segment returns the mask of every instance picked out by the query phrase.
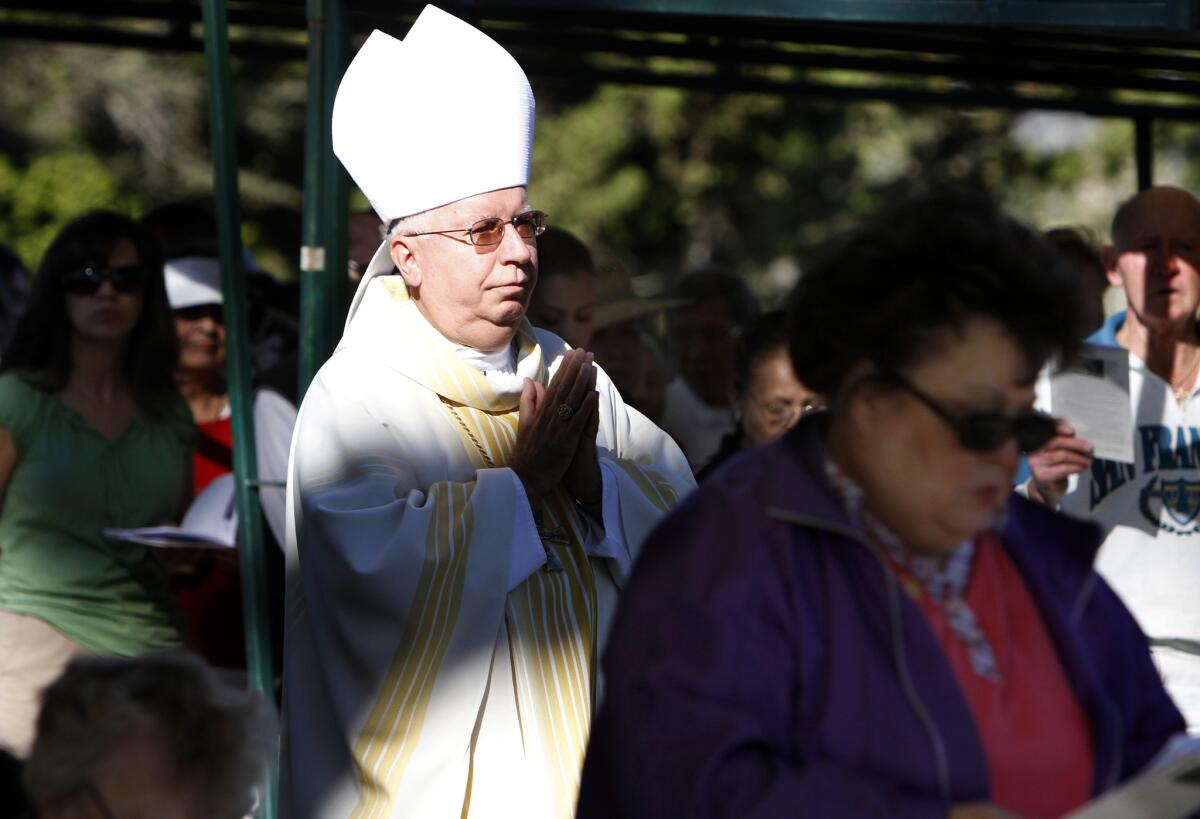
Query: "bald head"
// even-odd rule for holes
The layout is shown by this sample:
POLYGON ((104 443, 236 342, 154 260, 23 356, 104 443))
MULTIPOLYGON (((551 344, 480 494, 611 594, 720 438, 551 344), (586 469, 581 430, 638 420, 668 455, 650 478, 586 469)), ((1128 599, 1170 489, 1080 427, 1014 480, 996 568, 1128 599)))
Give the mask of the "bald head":
POLYGON ((1140 236, 1157 235, 1164 229, 1170 234, 1200 235, 1200 202, 1190 193, 1179 188, 1166 186, 1148 188, 1121 204, 1114 216, 1111 228, 1112 243, 1119 249, 1130 248, 1140 236))
POLYGON ((1128 304, 1127 323, 1140 324, 1148 331, 1163 334, 1191 331, 1200 305, 1200 202, 1188 192, 1173 187, 1155 187, 1142 192, 1121 206, 1115 215, 1112 228, 1112 244, 1103 248, 1102 255, 1110 284, 1123 288, 1128 304))

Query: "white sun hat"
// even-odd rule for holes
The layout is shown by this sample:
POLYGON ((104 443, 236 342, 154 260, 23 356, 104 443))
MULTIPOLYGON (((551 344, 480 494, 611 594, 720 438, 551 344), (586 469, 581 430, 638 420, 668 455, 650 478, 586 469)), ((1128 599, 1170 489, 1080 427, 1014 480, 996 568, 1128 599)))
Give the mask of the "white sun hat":
POLYGON ((223 304, 223 297, 219 262, 216 258, 194 256, 170 260, 164 266, 164 277, 168 301, 171 308, 177 310, 200 305, 213 304, 223 304))
POLYGON ((370 35, 345 72, 336 95, 332 118, 333 150, 384 223, 482 193, 528 184, 535 119, 534 96, 523 70, 505 49, 477 28, 431 5, 426 6, 402 42, 377 29, 370 35))

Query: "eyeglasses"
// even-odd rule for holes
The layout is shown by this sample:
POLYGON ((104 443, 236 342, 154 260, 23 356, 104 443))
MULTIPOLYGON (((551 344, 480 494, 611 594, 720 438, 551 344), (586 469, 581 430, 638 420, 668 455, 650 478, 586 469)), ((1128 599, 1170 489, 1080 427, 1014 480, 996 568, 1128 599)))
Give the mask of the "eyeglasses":
POLYGON ((747 393, 748 397, 759 409, 770 423, 777 425, 787 424, 795 419, 813 411, 824 408, 824 403, 817 397, 809 397, 800 402, 795 402, 784 400, 763 401, 752 394, 747 393))
POLYGON ((508 220, 497 217, 491 217, 479 220, 470 227, 463 229, 432 231, 404 234, 408 236, 443 235, 466 233, 468 241, 475 246, 492 246, 500 244, 503 240, 505 227, 509 224, 513 225, 519 237, 526 239, 539 236, 545 231, 547 215, 539 210, 531 210, 520 213, 508 220))
POLYGON ((975 452, 989 452, 995 450, 1010 438, 1015 438, 1019 449, 1023 453, 1033 452, 1044 446, 1056 434, 1058 422, 1055 418, 1044 413, 1032 411, 1011 415, 995 412, 972 412, 962 415, 953 414, 901 376, 893 372, 887 372, 884 376, 922 402, 951 428, 959 442, 965 449, 975 452))
POLYGON ((145 277, 144 269, 138 265, 127 265, 100 270, 91 266, 66 273, 63 278, 64 287, 68 293, 81 296, 94 295, 99 291, 104 281, 109 281, 117 292, 128 294, 138 292, 142 289, 145 277))

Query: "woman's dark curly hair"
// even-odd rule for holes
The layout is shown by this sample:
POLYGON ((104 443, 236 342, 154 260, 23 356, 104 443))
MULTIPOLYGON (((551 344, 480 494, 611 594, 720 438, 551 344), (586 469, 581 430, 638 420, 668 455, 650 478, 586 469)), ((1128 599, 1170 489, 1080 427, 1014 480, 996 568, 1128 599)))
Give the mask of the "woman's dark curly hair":
POLYGON ((14 335, 0 359, 0 372, 17 371, 35 387, 52 393, 64 389, 71 370, 71 329, 66 307, 67 294, 62 282, 66 273, 89 266, 104 267, 114 247, 124 238, 135 245, 140 265, 145 269, 141 312, 128 340, 124 372, 139 407, 152 416, 163 416, 179 398, 174 376, 177 360, 177 340, 165 292, 161 253, 152 237, 132 219, 109 211, 93 211, 64 226, 46 251, 14 335))
POLYGON ((1032 374, 1056 353, 1070 359, 1077 349, 1080 337, 1079 282, 1047 241, 984 198, 948 194, 917 200, 890 211, 832 244, 818 263, 803 275, 792 297, 790 351, 797 377, 808 387, 829 397, 836 396, 853 367, 866 360, 880 371, 903 371, 947 344, 970 318, 993 318, 1013 335, 1028 360, 1032 374))

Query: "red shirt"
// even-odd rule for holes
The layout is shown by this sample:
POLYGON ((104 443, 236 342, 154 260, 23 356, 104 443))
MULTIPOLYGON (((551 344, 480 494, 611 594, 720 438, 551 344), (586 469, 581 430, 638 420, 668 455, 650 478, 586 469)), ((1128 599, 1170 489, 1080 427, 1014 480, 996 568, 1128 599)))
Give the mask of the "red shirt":
MULTIPOLYGON (((193 576, 174 580, 176 606, 187 614, 188 622, 185 644, 219 668, 245 668, 242 601, 238 576, 206 564, 193 576)), ((196 424, 199 434, 193 461, 194 494, 198 494, 215 479, 232 471, 232 432, 231 417, 196 424)))
POLYGON ((978 536, 964 600, 973 611, 994 652, 1001 679, 997 684, 974 673, 965 644, 951 629, 942 609, 904 569, 892 564, 905 590, 913 597, 945 653, 972 712, 987 761, 992 802, 999 807, 1025 817, 1057 817, 1076 809, 1090 799, 1093 779, 1092 730, 1088 719, 1070 687, 1056 650, 1024 582, 994 534, 978 536))
POLYGON ((232 433, 231 416, 216 420, 197 423, 199 434, 194 456, 193 469, 194 493, 198 495, 214 479, 232 471, 232 433))

